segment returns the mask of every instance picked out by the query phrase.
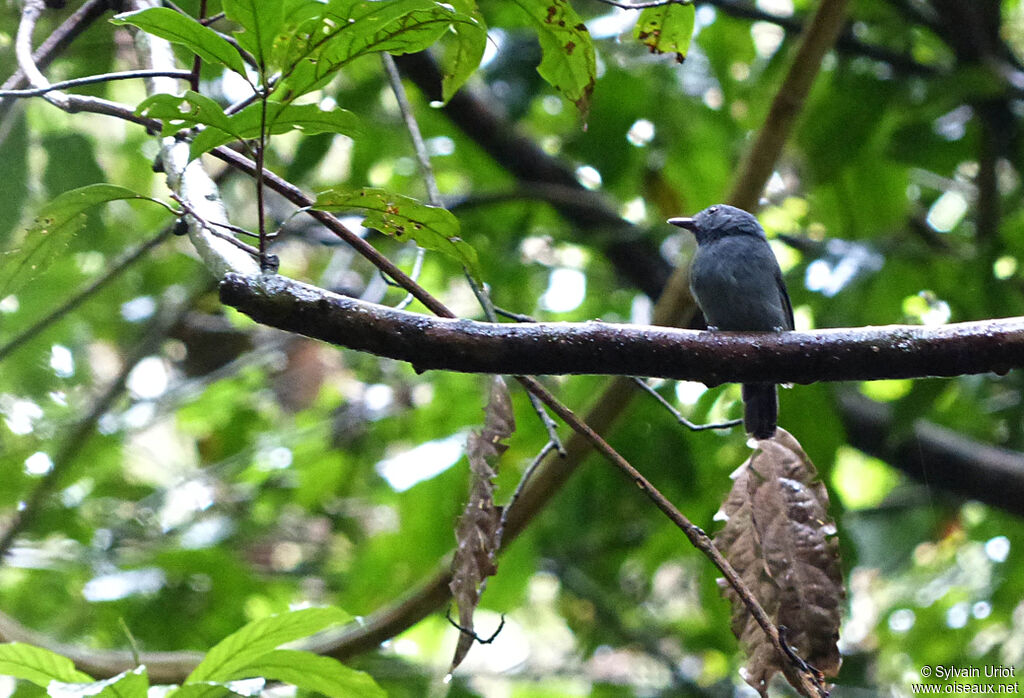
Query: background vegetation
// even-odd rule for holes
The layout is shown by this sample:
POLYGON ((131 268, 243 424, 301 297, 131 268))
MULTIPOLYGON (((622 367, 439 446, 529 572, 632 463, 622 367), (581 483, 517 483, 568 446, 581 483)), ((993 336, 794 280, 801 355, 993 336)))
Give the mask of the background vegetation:
MULTIPOLYGON (((249 621, 296 606, 332 604, 373 623, 393 617, 384 646, 359 641, 355 625, 317 646, 370 673, 391 696, 723 696, 748 691, 736 671, 742 662, 712 567, 624 477, 595 456, 586 461, 506 551, 482 598, 476 629, 486 637, 506 618, 492 644, 474 647, 449 683, 443 682, 457 636, 439 601, 407 614, 403 598, 444 598, 421 591, 449 562, 454 525, 468 494, 465 438, 482 424, 488 384, 482 376, 428 371, 262 327, 220 303, 212 277, 187 240, 165 233, 121 269, 121 259, 175 222, 164 207, 118 202, 88 212, 84 227, 0 304, 0 505, 6 532, 0 540, 0 637, 76 651, 86 665, 109 649, 205 650, 249 621), (22 344, 11 342, 99 279, 104 285, 22 344)), ((686 264, 692 241, 662 221, 725 200, 781 86, 813 4, 799 0, 695 1, 693 41, 682 64, 632 38, 637 13, 594 0, 575 0, 596 49, 593 94, 561 94, 536 72, 544 54, 526 2, 478 2, 489 33, 482 65, 445 107, 423 55, 398 59, 443 199, 458 219, 496 306, 539 319, 646 323, 673 265, 686 264)), ((930 325, 1024 314, 1021 109, 1024 86, 1024 9, 1017 0, 853 0, 835 49, 828 56, 768 181, 759 215, 783 265, 800 329, 898 323, 930 325)), ((1019 370, 953 378, 800 385, 782 392, 781 425, 798 437, 831 490, 849 604, 841 638, 844 662, 836 695, 906 694, 927 667, 1024 666, 1024 408, 1019 370)), ((143 127, 103 114, 65 112, 42 99, 5 97, 0 109, 0 249, 15 250, 42 205, 74 187, 108 181, 169 201, 165 175, 152 167, 160 142, 143 127)), ((426 201, 429 193, 379 54, 348 63, 319 95, 359 117, 351 135, 293 131, 271 138, 266 166, 307 192, 372 186, 426 201)), ((689 432, 657 402, 638 393, 605 436, 695 523, 710 531, 734 469, 750 454, 740 430, 689 432)), ((277 194, 267 193, 266 208, 283 274, 370 301, 396 306, 407 293, 387 284, 373 266, 277 194)), ((50 81, 142 67, 129 30, 109 23, 113 2, 43 12, 34 46, 76 10, 94 17, 45 67, 50 81)), ((512 389, 517 424, 497 478, 497 500, 505 502, 548 438, 524 391, 512 389)), ((655 381, 657 392, 694 422, 717 421, 740 414, 738 387, 655 381)), ((462 317, 484 318, 458 263, 444 254, 428 253, 418 281, 462 317)), ((234 225, 257 229, 253 179, 206 155, 234 225)), ((608 380, 590 376, 544 380, 564 403, 584 414, 608 380)), ((206 60, 199 91, 224 105, 245 97, 246 87, 206 60)), ((0 16, 0 76, 14 75, 19 12, 10 6, 0 16)), ((135 107, 148 95, 140 79, 74 89, 135 107)), ((406 271, 415 264, 413 247, 364 229, 360 234, 406 271)), ((148 655, 166 682, 181 682, 191 655, 148 655)), ((43 689, 0 677, 0 690, 31 696, 43 689)), ((177 47, 181 69, 192 67, 192 53, 177 47)), ((338 214, 356 231, 364 214, 338 214)), ((199 0, 183 0, 181 9, 198 17, 199 0)))

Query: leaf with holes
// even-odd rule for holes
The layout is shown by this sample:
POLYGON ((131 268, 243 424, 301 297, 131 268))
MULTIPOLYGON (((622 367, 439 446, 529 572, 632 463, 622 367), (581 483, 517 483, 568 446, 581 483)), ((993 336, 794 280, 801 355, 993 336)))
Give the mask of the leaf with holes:
POLYGON ((537 30, 543 56, 538 71, 545 80, 575 104, 581 113, 586 114, 589 108, 589 101, 596 82, 596 56, 591 37, 585 25, 567 0, 515 0, 516 4, 528 14, 537 30))
POLYGON ((232 131, 234 126, 219 104, 210 98, 193 91, 189 90, 182 96, 161 93, 153 95, 139 104, 135 110, 138 115, 161 120, 162 124, 161 136, 172 136, 183 129, 199 125, 204 125, 228 132, 237 138, 241 137, 232 131))
MULTIPOLYGON (((835 525, 827 514, 828 494, 810 460, 794 437, 780 427, 773 438, 757 441, 757 450, 734 474, 734 484, 720 513, 726 518, 726 525, 715 537, 715 542, 776 625, 787 627, 786 641, 802 659, 829 677, 837 674, 841 662, 837 642, 845 592, 842 584, 835 525)), ((780 671, 799 689, 788 658, 780 656, 733 589, 722 581, 720 586, 732 605, 732 628, 747 653, 744 679, 764 697, 769 681, 780 671)))
POLYGON ((686 56, 692 39, 695 19, 695 7, 691 4, 672 3, 644 9, 641 13, 634 28, 634 37, 647 46, 652 53, 675 53, 677 63, 682 63, 686 56))
POLYGON ((400 241, 414 240, 420 247, 441 253, 459 262, 476 281, 481 282, 478 259, 475 249, 460 237, 460 225, 457 218, 446 209, 430 206, 408 197, 373 188, 365 188, 352 191, 336 189, 326 191, 319 194, 313 208, 333 212, 357 209, 367 213, 363 226, 376 229, 400 241))

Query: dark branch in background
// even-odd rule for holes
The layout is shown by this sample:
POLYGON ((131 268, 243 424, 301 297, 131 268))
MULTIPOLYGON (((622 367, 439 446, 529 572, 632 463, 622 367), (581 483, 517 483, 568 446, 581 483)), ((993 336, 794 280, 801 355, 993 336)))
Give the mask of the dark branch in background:
POLYGON ((752 212, 759 206, 759 199, 801 111, 824 56, 833 46, 845 20, 847 0, 822 0, 818 7, 796 52, 791 67, 773 100, 764 124, 758 132, 756 140, 746 156, 728 199, 729 203, 752 212))
POLYGON ((809 332, 759 333, 700 332, 667 327, 598 323, 488 323, 462 319, 438 318, 401 311, 339 295, 283 277, 251 277, 230 273, 220 285, 221 300, 261 323, 356 350, 409 362, 418 370, 438 369, 477 373, 552 375, 581 374, 637 375, 710 383, 762 381, 808 383, 812 382, 964 375, 1024 367, 1024 317, 937 326, 897 326, 832 329, 809 332))
MULTIPOLYGON (((524 185, 554 185, 577 193, 574 201, 551 201, 552 205, 568 220, 580 229, 588 231, 603 230, 613 232, 602 241, 606 257, 624 279, 652 297, 656 297, 671 272, 671 267, 660 255, 651 241, 644 238, 644 231, 621 218, 602 196, 581 187, 572 169, 563 162, 549 155, 489 105, 496 100, 464 86, 441 110, 459 128, 524 185)), ((398 66, 430 100, 440 100, 441 73, 433 59, 426 52, 395 57, 398 66)))
MULTIPOLYGON (((915 61, 911 55, 896 52, 879 46, 863 42, 854 35, 848 26, 842 32, 835 43, 836 50, 849 55, 862 56, 888 64, 896 71, 911 75, 932 75, 938 72, 937 68, 915 61)), ((728 15, 739 18, 765 22, 779 26, 788 34, 798 34, 804 30, 806 21, 803 17, 785 17, 764 11, 749 3, 735 0, 702 0, 694 4, 712 6, 728 15)))
POLYGON ((851 392, 841 392, 838 396, 843 422, 850 444, 865 453, 885 461, 926 485, 981 501, 1024 517, 1024 454, 995 447, 966 438, 961 434, 922 420, 916 421, 909 433, 894 438, 893 421, 890 408, 851 392))

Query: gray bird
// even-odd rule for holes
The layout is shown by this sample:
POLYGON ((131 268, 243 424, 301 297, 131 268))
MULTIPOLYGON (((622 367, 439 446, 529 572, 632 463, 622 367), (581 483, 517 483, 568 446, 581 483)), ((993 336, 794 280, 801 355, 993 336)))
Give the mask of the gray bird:
MULTIPOLYGON (((728 205, 720 204, 709 207, 691 218, 671 218, 668 223, 690 230, 695 236, 698 246, 690 271, 690 290, 706 318, 709 330, 740 331, 785 331, 794 329, 793 310, 778 263, 768 243, 763 229, 754 216, 743 210, 728 205)), ((771 383, 754 383, 742 385, 742 397, 745 405, 744 422, 746 431, 758 439, 772 438, 776 429, 778 413, 777 387, 771 383)))

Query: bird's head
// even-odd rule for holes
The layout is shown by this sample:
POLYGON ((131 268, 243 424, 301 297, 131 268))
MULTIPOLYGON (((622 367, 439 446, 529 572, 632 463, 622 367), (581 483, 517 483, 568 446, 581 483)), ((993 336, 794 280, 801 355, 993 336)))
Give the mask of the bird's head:
POLYGON ((691 218, 683 217, 669 219, 668 223, 684 228, 692 232, 700 245, 725 237, 737 235, 750 235, 765 240, 765 234, 762 227, 753 215, 741 209, 724 204, 717 204, 703 210, 691 218))

